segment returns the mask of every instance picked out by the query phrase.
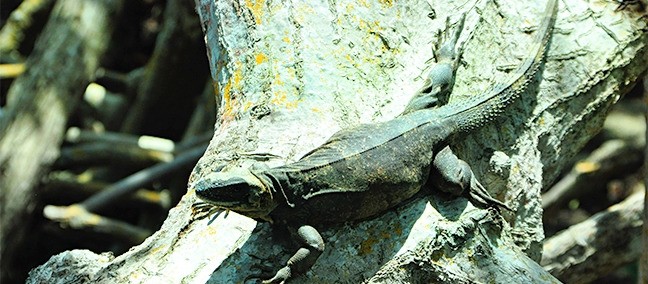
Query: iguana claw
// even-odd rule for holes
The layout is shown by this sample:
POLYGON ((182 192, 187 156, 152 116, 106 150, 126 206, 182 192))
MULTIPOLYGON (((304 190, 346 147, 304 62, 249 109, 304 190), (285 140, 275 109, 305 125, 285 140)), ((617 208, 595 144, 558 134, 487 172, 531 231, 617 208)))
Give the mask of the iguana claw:
POLYGON ((480 205, 488 207, 495 206, 503 208, 512 212, 512 209, 502 202, 490 196, 487 190, 478 181, 469 165, 464 161, 458 158, 453 152, 450 147, 447 146, 436 154, 432 164, 432 175, 430 179, 435 185, 436 188, 458 196, 467 192, 470 199, 480 205))
POLYGON ((286 266, 281 269, 270 279, 262 281, 261 283, 265 284, 276 283, 285 283, 286 280, 290 278, 292 274, 290 269, 291 268, 286 266))
POLYGON ((192 205, 192 212, 191 217, 192 221, 201 220, 210 216, 214 215, 210 220, 208 224, 210 224, 221 214, 225 211, 227 215, 228 210, 224 210, 211 204, 204 202, 197 202, 192 205))
POLYGON ((475 201, 483 206, 488 207, 495 207, 504 209, 508 211, 512 211, 514 210, 504 203, 490 196, 490 195, 474 176, 471 180, 471 185, 468 193, 472 200, 475 201))

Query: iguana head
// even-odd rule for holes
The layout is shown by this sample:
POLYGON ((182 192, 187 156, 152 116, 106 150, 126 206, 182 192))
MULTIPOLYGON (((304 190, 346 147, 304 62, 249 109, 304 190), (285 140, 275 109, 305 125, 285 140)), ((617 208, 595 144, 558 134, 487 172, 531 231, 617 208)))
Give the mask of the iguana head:
POLYGON ((211 173, 200 179, 193 185, 196 195, 202 200, 219 208, 231 210, 249 217, 268 220, 268 214, 277 206, 272 195, 272 185, 265 182, 260 179, 250 171, 246 169, 240 169, 231 171, 211 173))

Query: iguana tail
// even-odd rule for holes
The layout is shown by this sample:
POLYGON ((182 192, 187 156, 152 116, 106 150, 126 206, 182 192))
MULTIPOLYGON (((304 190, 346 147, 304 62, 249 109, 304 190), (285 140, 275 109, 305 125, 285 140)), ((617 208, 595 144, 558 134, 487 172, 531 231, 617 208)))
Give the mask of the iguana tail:
POLYGON ((450 114, 445 118, 450 120, 449 123, 455 126, 460 132, 472 130, 481 126, 499 115, 509 105, 525 91, 530 81, 534 78, 542 63, 550 41, 557 12, 558 0, 549 0, 544 13, 545 17, 534 39, 532 47, 530 49, 532 55, 523 62, 512 74, 506 82, 496 84, 487 90, 483 96, 478 96, 475 100, 471 100, 467 103, 455 104, 447 105, 441 108, 448 108, 444 113, 450 114))

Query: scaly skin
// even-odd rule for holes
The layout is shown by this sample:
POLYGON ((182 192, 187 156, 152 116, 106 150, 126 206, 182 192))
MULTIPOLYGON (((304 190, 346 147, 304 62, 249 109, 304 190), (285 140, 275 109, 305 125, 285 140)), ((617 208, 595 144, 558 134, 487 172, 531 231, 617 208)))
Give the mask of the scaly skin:
POLYGON ((465 22, 465 14, 462 15, 451 33, 449 18, 446 21, 446 31, 441 35, 442 39, 439 44, 432 47, 436 58, 436 62, 432 67, 425 79, 424 84, 414 95, 401 115, 407 114, 413 111, 435 107, 446 104, 453 87, 455 75, 459 65, 460 60, 463 50, 463 46, 457 46, 457 42, 465 22))
MULTIPOLYGON (((431 169, 434 177, 433 183, 440 189, 460 194, 466 188, 471 198, 481 204, 506 206, 490 197, 473 175, 467 164, 456 157, 448 146, 452 138, 467 133, 491 120, 522 93, 541 65, 551 34, 557 11, 557 0, 550 0, 545 11, 546 16, 538 30, 534 43, 531 48, 531 57, 526 59, 505 83, 493 85, 485 94, 470 101, 430 108, 436 104, 435 97, 446 95, 451 88, 458 57, 450 53, 451 76, 447 76, 447 67, 431 70, 443 76, 432 76, 430 87, 416 96, 403 114, 389 121, 364 125, 340 131, 332 136, 325 144, 315 149, 295 163, 271 169, 256 169, 211 173, 197 181, 193 186, 198 197, 215 207, 232 210, 253 218, 287 225, 297 229, 296 237, 302 246, 275 276, 264 283, 281 283, 308 270, 315 262, 324 248, 324 243, 315 226, 369 218, 396 206, 416 194, 427 180, 431 169)), ((454 45, 458 36, 456 31, 450 38, 454 45)))

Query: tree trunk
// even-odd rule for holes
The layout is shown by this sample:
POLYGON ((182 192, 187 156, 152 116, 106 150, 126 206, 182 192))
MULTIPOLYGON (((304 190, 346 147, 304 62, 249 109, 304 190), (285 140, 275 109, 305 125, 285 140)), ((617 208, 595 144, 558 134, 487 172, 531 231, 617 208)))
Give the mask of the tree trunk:
MULTIPOLYGON (((527 48, 542 17, 544 3, 485 1, 460 3, 449 1, 300 1, 284 2, 196 0, 206 38, 211 68, 221 106, 213 140, 192 174, 190 183, 212 171, 264 161, 271 167, 292 162, 324 142, 337 130, 364 123, 388 120, 399 114, 416 90, 421 87, 433 43, 439 40, 436 34, 449 15, 454 22, 462 11, 468 15, 460 41, 467 45, 450 103, 459 103, 472 95, 478 95, 495 82, 504 80, 528 52, 527 48)), ((536 263, 540 258, 543 238, 540 190, 551 183, 582 146, 601 128, 606 112, 648 66, 646 23, 635 13, 615 10, 614 2, 560 1, 560 11, 541 81, 533 83, 522 98, 492 123, 453 144, 459 156, 468 162, 491 195, 505 202, 515 210, 501 213, 474 207, 463 198, 453 198, 431 193, 371 220, 337 226, 323 231, 326 249, 313 268, 296 282, 400 283, 435 282, 509 282, 518 283, 557 282, 536 263)), ((197 200, 191 190, 171 213, 162 228, 143 243, 111 261, 101 262, 81 251, 64 253, 32 273, 30 282, 35 283, 66 256, 87 264, 93 281, 118 282, 241 282, 264 266, 275 272, 296 249, 273 233, 269 224, 261 224, 233 212, 220 214, 210 226, 206 220, 191 223, 191 204, 197 200)))
POLYGON ((645 191, 639 190, 622 202, 614 205, 604 211, 598 213, 580 223, 576 224, 546 240, 544 246, 545 250, 543 255, 542 264, 544 268, 565 283, 589 283, 621 267, 639 259, 642 249, 641 241, 643 202, 645 191))
POLYGON ((92 78, 107 47, 114 26, 111 22, 121 9, 122 1, 112 0, 91 1, 61 0, 55 6, 49 20, 26 63, 26 71, 11 86, 8 92, 8 102, 0 118, 0 202, 0 263, 1 269, 0 282, 12 282, 17 272, 26 273, 20 263, 20 257, 26 253, 15 249, 25 247, 20 243, 32 241, 35 236, 27 234, 30 228, 38 192, 34 190, 43 175, 56 158, 64 135, 68 119, 92 78))
MULTIPOLYGON (((644 188, 646 189, 644 195, 643 223, 642 238, 642 252, 639 264, 639 284, 648 284, 648 146, 646 146, 644 150, 644 163, 643 168, 644 188)), ((643 97, 645 104, 645 121, 647 126, 645 136, 646 141, 648 141, 648 74, 643 77, 644 92, 643 97)))

